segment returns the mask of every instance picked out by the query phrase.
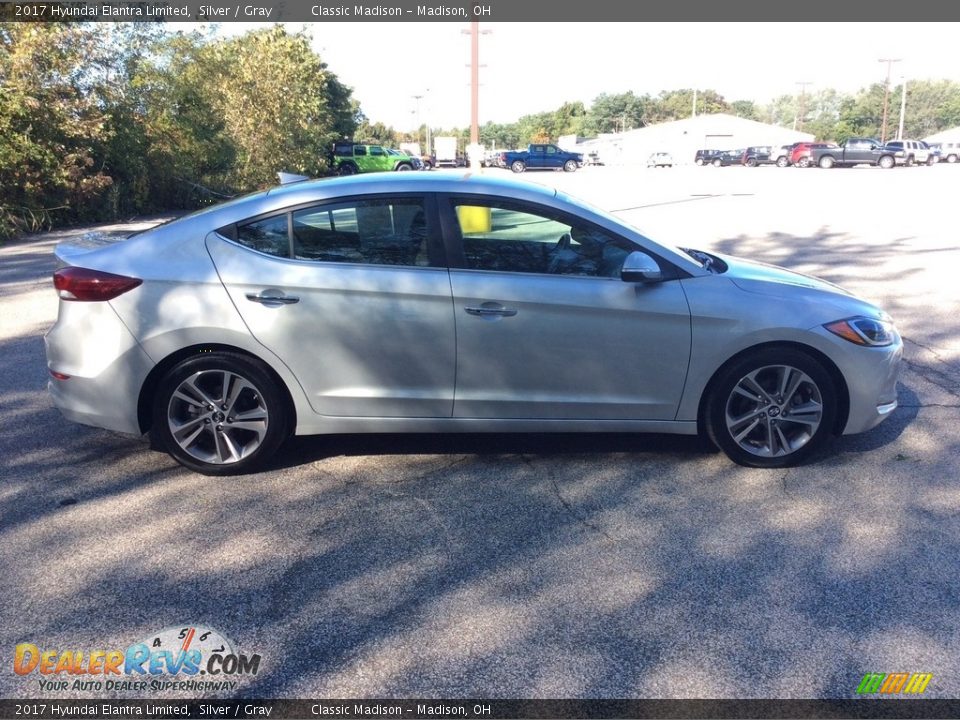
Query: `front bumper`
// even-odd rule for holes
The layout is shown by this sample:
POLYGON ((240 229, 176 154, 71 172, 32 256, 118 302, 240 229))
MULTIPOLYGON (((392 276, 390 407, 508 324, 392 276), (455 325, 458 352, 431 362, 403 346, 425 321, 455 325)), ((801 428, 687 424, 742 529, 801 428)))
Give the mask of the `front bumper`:
POLYGON ((840 370, 844 376, 848 387, 849 401, 849 410, 847 422, 842 434, 855 434, 869 430, 891 415, 898 405, 897 394, 897 385, 900 373, 903 349, 902 341, 898 335, 895 343, 888 347, 876 348, 863 348, 851 345, 859 353, 845 354, 850 360, 841 362, 840 370))

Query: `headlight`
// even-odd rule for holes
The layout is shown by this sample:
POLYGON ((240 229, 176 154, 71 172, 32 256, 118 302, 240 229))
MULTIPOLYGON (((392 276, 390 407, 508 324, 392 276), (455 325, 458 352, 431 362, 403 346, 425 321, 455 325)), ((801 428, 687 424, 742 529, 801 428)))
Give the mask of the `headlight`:
POLYGON ((823 326, 829 331, 853 343, 864 346, 875 347, 888 346, 894 342, 896 336, 893 321, 862 317, 854 317, 829 323, 823 326))

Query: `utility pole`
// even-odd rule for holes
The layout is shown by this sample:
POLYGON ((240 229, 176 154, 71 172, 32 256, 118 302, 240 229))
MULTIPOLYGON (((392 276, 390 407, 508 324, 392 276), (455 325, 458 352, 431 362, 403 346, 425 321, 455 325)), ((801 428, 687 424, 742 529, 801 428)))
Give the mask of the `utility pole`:
POLYGON ((696 88, 693 89, 692 112, 691 118, 695 118, 697 113, 697 90, 696 88))
POLYGON ((795 83, 800 87, 799 107, 798 108, 797 117, 799 121, 799 128, 796 127, 797 124, 795 120, 795 129, 798 129, 801 133, 803 130, 804 121, 806 110, 806 87, 812 84, 810 81, 799 81, 795 83))
POLYGON ((900 112, 897 140, 903 140, 905 115, 906 92, 907 88, 906 89, 907 82, 905 76, 902 79, 902 88, 900 112))
POLYGON ((490 34, 489 30, 480 31, 478 21, 471 21, 470 31, 461 31, 465 34, 469 34, 471 38, 471 120, 470 145, 479 146, 479 70, 481 66, 479 62, 479 35, 484 34, 490 34))
POLYGON ((887 68, 885 81, 885 85, 883 109, 881 133, 881 144, 885 144, 886 138, 888 110, 891 68, 893 63, 902 61, 897 58, 882 58, 877 61, 887 64, 887 68))

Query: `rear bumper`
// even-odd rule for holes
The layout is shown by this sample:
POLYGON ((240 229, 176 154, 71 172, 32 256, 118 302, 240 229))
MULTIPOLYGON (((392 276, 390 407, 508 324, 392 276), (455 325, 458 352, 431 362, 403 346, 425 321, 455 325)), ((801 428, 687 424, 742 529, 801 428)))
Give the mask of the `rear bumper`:
POLYGON ((47 386, 53 402, 67 420, 110 430, 139 435, 138 403, 140 390, 154 364, 108 303, 61 302, 58 320, 44 338, 49 370, 69 377, 62 379, 52 376, 47 386))

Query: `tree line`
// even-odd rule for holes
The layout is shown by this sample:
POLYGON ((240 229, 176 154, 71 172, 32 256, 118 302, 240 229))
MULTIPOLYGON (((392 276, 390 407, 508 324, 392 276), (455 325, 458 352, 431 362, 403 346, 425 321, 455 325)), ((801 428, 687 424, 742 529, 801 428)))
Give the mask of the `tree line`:
MULTIPOLYGON (((194 208, 274 183, 279 168, 317 177, 328 171, 328 152, 334 140, 346 138, 392 146, 425 137, 425 126, 408 133, 366 118, 351 91, 311 48, 310 37, 278 26, 224 39, 205 32, 170 32, 163 23, 0 23, 0 238, 68 222, 109 220, 158 211, 194 208)), ((598 95, 588 107, 583 102, 565 102, 555 110, 526 115, 511 123, 487 123, 481 127, 481 141, 488 147, 519 147, 531 142, 555 141, 562 135, 594 136, 691 116, 695 91, 683 88, 652 95, 629 92, 598 95)), ((848 95, 829 88, 800 95, 784 95, 763 106, 748 100, 728 101, 713 89, 696 91, 697 114, 723 112, 813 133, 819 139, 841 141, 851 135, 879 136, 886 88, 879 83, 848 95)), ((905 136, 920 137, 960 124, 960 84, 945 80, 910 82, 907 88, 905 136)), ((900 86, 888 91, 889 136, 899 120, 900 86)), ((431 128, 435 135, 469 136, 466 128, 431 128)))
POLYGON ((222 40, 203 33, 169 33, 161 23, 72 24, 0 23, 0 238, 67 222, 115 219, 164 210, 192 208, 274 183, 278 168, 315 176, 326 172, 328 149, 336 139, 353 136, 362 115, 349 90, 310 47, 310 37, 277 26, 222 40))

